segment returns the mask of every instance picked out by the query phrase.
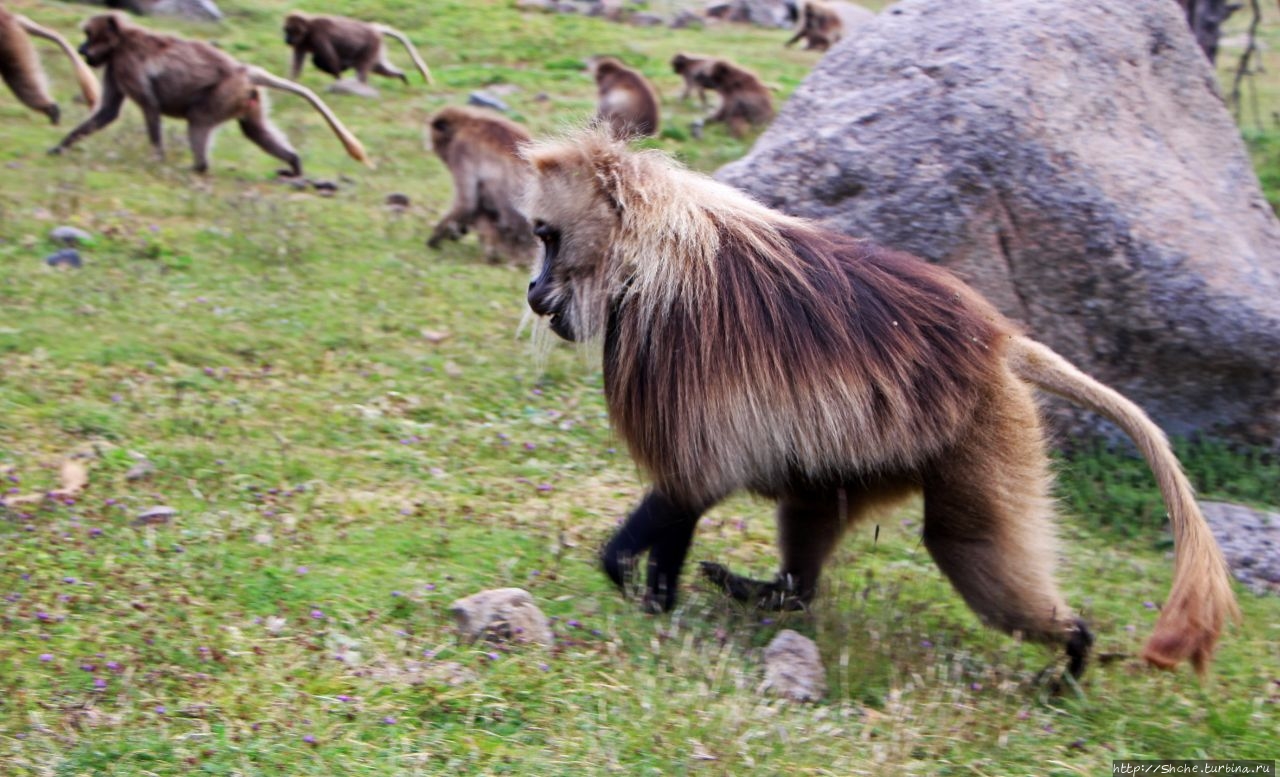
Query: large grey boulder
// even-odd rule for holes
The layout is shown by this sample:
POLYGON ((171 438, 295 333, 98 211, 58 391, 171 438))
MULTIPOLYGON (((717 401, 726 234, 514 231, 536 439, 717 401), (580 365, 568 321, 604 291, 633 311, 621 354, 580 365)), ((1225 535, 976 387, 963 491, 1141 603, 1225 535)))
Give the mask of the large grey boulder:
MULTIPOLYGON (((1280 225, 1268 206, 1211 71, 1176 4, 1163 0, 905 0, 887 9, 827 54, 745 158, 722 169, 717 176, 771 205, 951 266, 1041 339, 1085 369, 1135 399, 1171 434, 1210 432, 1274 444, 1280 441, 1280 225)), ((1071 415, 1092 427, 1097 419, 1071 415)))
POLYGON ((105 0, 101 2, 94 2, 90 4, 102 4, 110 8, 122 10, 139 15, 152 16, 167 16, 196 21, 222 21, 223 14, 213 0, 105 0))

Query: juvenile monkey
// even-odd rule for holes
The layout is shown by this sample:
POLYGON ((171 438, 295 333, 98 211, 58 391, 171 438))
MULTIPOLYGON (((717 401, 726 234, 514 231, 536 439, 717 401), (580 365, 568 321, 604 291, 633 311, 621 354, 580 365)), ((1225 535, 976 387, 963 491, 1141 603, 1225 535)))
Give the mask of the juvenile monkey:
POLYGON ((656 134, 659 126, 659 103, 656 91, 644 76, 637 71, 627 67, 613 57, 602 56, 588 59, 588 69, 593 73, 597 83, 599 96, 597 119, 610 126, 617 137, 649 136, 656 134))
POLYGON ((78 141, 110 124, 117 118, 126 98, 133 100, 143 111, 150 143, 159 157, 163 158, 161 116, 185 119, 196 172, 208 170, 208 150, 214 128, 226 121, 236 119, 244 135, 269 154, 290 166, 280 173, 292 176, 302 175, 300 158, 281 131, 270 122, 261 87, 277 88, 304 97, 320 113, 354 159, 371 164, 362 146, 325 104, 309 89, 238 61, 210 44, 146 31, 118 12, 91 17, 84 25, 86 39, 79 50, 90 66, 105 67, 103 99, 96 111, 64 138, 50 153, 60 153, 78 141))
POLYGON ((798 28, 794 36, 784 44, 789 47, 801 39, 805 39, 805 50, 813 50, 826 51, 841 39, 843 32, 843 25, 839 15, 833 7, 819 0, 804 0, 799 9, 799 21, 798 28))
POLYGON ((290 77, 297 81, 308 52, 316 68, 339 79, 346 70, 355 68, 359 83, 367 83, 370 72, 398 79, 407 84, 407 76, 386 59, 382 36, 392 37, 402 43, 416 66, 429 84, 434 82, 429 69, 408 37, 402 32, 387 25, 365 22, 342 16, 315 15, 293 12, 286 16, 283 27, 285 42, 293 48, 293 54, 290 77))
POLYGON ((715 90, 722 97, 719 109, 705 120, 711 122, 724 122, 734 137, 742 137, 751 126, 762 125, 771 120, 774 114, 770 92, 754 73, 725 60, 716 60, 708 68, 696 75, 696 79, 701 86, 715 90))
POLYGON ((923 544, 966 603, 990 626, 1065 649, 1073 675, 1082 672, 1094 638, 1057 589, 1052 471, 1033 388, 1054 393, 1110 417, 1132 438, 1155 474, 1175 535, 1174 581, 1143 655, 1152 664, 1169 669, 1187 659, 1203 673, 1226 621, 1239 616, 1225 562, 1166 437, 1135 404, 1080 372, 1050 348, 1024 335, 990 303, 942 267, 766 208, 736 189, 683 169, 658 151, 634 152, 599 130, 525 150, 534 173, 525 206, 545 250, 527 292, 528 304, 564 340, 602 342, 605 399, 612 424, 653 487, 604 548, 601 561, 609 577, 621 586, 632 563, 647 554, 646 604, 668 610, 676 601, 679 576, 698 520, 707 510, 740 489, 777 500, 781 570, 772 581, 751 580, 707 564, 705 574, 736 598, 771 607, 808 603, 815 594, 823 567, 848 525, 909 494, 923 493, 923 544))
POLYGON ((55 31, 41 26, 22 15, 12 14, 0 4, 0 76, 19 100, 26 106, 49 117, 52 124, 58 125, 61 113, 58 105, 49 94, 45 75, 29 34, 49 40, 58 45, 71 61, 82 93, 91 110, 96 106, 99 95, 99 86, 96 78, 87 65, 82 61, 68 41, 55 31))
POLYGON ((507 260, 527 267, 537 246, 529 223, 519 209, 519 201, 528 177, 528 165, 518 153, 518 146, 531 140, 529 134, 519 125, 493 113, 473 108, 452 106, 438 110, 429 121, 432 149, 449 169, 454 181, 455 197, 450 209, 433 230, 427 246, 437 249, 444 240, 457 240, 474 226, 489 261, 507 260))
POLYGON ((696 80, 698 75, 708 71, 716 60, 714 58, 698 55, 687 55, 683 53, 678 53, 670 60, 674 72, 682 76, 684 83, 684 89, 680 97, 681 101, 687 101, 695 88, 703 108, 707 107, 706 88, 696 80))

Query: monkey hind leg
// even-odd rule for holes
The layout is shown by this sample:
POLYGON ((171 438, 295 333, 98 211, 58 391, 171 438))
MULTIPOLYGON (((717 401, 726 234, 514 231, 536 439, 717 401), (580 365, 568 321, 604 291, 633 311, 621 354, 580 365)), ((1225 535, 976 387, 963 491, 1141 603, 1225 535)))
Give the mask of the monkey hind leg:
POLYGON ((384 59, 377 62, 373 65, 372 72, 378 75, 393 78, 397 78, 408 85, 408 79, 406 74, 384 59))
POLYGON ((52 124, 58 124, 60 117, 60 109, 54 100, 49 96, 42 71, 35 69, 26 73, 21 67, 0 69, 0 75, 13 93, 24 105, 33 110, 44 114, 50 118, 52 124))
POLYGON ((259 107, 248 115, 240 119, 238 123, 244 135, 250 140, 272 156, 285 162, 290 167, 286 170, 279 170, 280 174, 295 177, 301 176, 302 172, 300 158, 281 131, 274 126, 259 107))
POLYGON ((1054 574, 1057 556, 1050 469, 1036 409, 1027 389, 1009 380, 993 399, 976 410, 974 428, 952 449, 944 453, 924 477, 924 545, 971 609, 988 625, 1039 642, 1064 646, 1069 658, 1069 670, 1074 677, 1082 674, 1093 639, 1083 621, 1076 617, 1059 592, 1054 574))

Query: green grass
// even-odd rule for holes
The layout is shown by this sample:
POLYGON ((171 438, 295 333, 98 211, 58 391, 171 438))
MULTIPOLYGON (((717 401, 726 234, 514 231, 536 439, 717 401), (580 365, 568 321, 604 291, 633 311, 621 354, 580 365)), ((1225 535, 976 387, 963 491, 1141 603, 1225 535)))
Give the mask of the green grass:
MULTIPOLYGON (((43 155, 61 134, 0 92, 0 486, 29 494, 57 487, 62 460, 81 454, 91 485, 70 504, 49 502, 0 513, 0 775, 778 774, 1102 774, 1116 757, 1273 758, 1280 604, 1241 591, 1246 622, 1226 636, 1211 680, 1147 671, 1135 657, 1169 586, 1170 567, 1157 494, 1142 464, 1098 450, 1064 463, 1063 588, 1116 660, 1091 670, 1079 692, 1052 699, 1035 677, 1059 657, 981 627, 944 581, 920 544, 918 506, 856 531, 842 547, 815 613, 768 618, 729 605, 690 579, 679 612, 652 618, 615 593, 593 566, 593 552, 643 491, 634 466, 607 426, 597 362, 563 346, 538 365, 519 330, 526 273, 484 263, 472 238, 432 253, 422 243, 452 197, 448 174, 422 146, 425 116, 488 84, 519 86, 506 100, 536 135, 556 132, 591 113, 594 87, 574 63, 593 53, 612 53, 643 69, 663 91, 666 133, 652 143, 707 171, 749 148, 713 126, 701 142, 686 135, 700 109, 675 101, 680 85, 665 63, 676 50, 727 54, 760 71, 785 94, 801 81, 816 55, 780 48, 786 32, 730 27, 691 31, 639 29, 579 17, 520 15, 503 3, 331 3, 331 10, 393 21, 416 38, 440 85, 379 83, 383 99, 327 98, 379 161, 375 172, 356 165, 308 108, 285 94, 274 99, 274 116, 302 153, 308 174, 340 182, 332 199, 274 182, 274 163, 228 128, 215 146, 210 177, 191 175, 181 125, 167 121, 168 162, 151 161, 137 109, 60 159, 43 155), (552 651, 463 644, 453 636, 449 602, 485 587, 523 585, 556 620, 552 651), (758 696, 762 647, 784 626, 816 638, 828 669, 830 696, 819 705, 793 706, 758 696), (73 223, 97 235, 79 272, 45 267, 50 228, 73 223), (157 504, 179 511, 169 523, 139 524, 137 515, 157 504), (408 193, 412 209, 396 215, 381 204, 389 192, 408 193), (148 477, 127 477, 143 457, 155 468, 148 477)), ((763 574, 775 563, 769 504, 739 497, 705 519, 692 554, 763 574)), ((222 26, 153 25, 213 39, 244 59, 284 72, 288 56, 276 29, 289 3, 234 1, 222 26)), ((1207 446, 1183 446, 1189 469, 1206 495, 1274 506, 1275 461, 1207 446)), ((70 33, 86 7, 24 1, 9 6, 70 33)), ((44 56, 68 123, 81 116, 66 63, 44 56)), ((302 80, 318 90, 327 80, 309 67, 302 80)))

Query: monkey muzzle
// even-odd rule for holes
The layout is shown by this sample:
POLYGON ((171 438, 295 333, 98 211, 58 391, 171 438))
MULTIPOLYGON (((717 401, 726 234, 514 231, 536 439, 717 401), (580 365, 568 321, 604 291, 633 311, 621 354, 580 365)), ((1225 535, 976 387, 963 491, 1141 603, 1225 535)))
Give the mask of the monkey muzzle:
POLYGON ((534 313, 543 317, 549 317, 549 325, 554 333, 564 339, 571 342, 575 340, 574 332, 565 314, 565 303, 553 273, 560 244, 560 232, 542 223, 535 225, 534 233, 544 245, 544 255, 539 274, 528 284, 527 301, 534 313))
POLYGON ((545 268, 529 285, 527 297, 528 303, 533 312, 539 316, 549 318, 548 322, 551 329, 556 335, 570 342, 576 341, 572 327, 569 323, 563 309, 563 303, 556 301, 553 286, 547 277, 549 273, 545 268))

